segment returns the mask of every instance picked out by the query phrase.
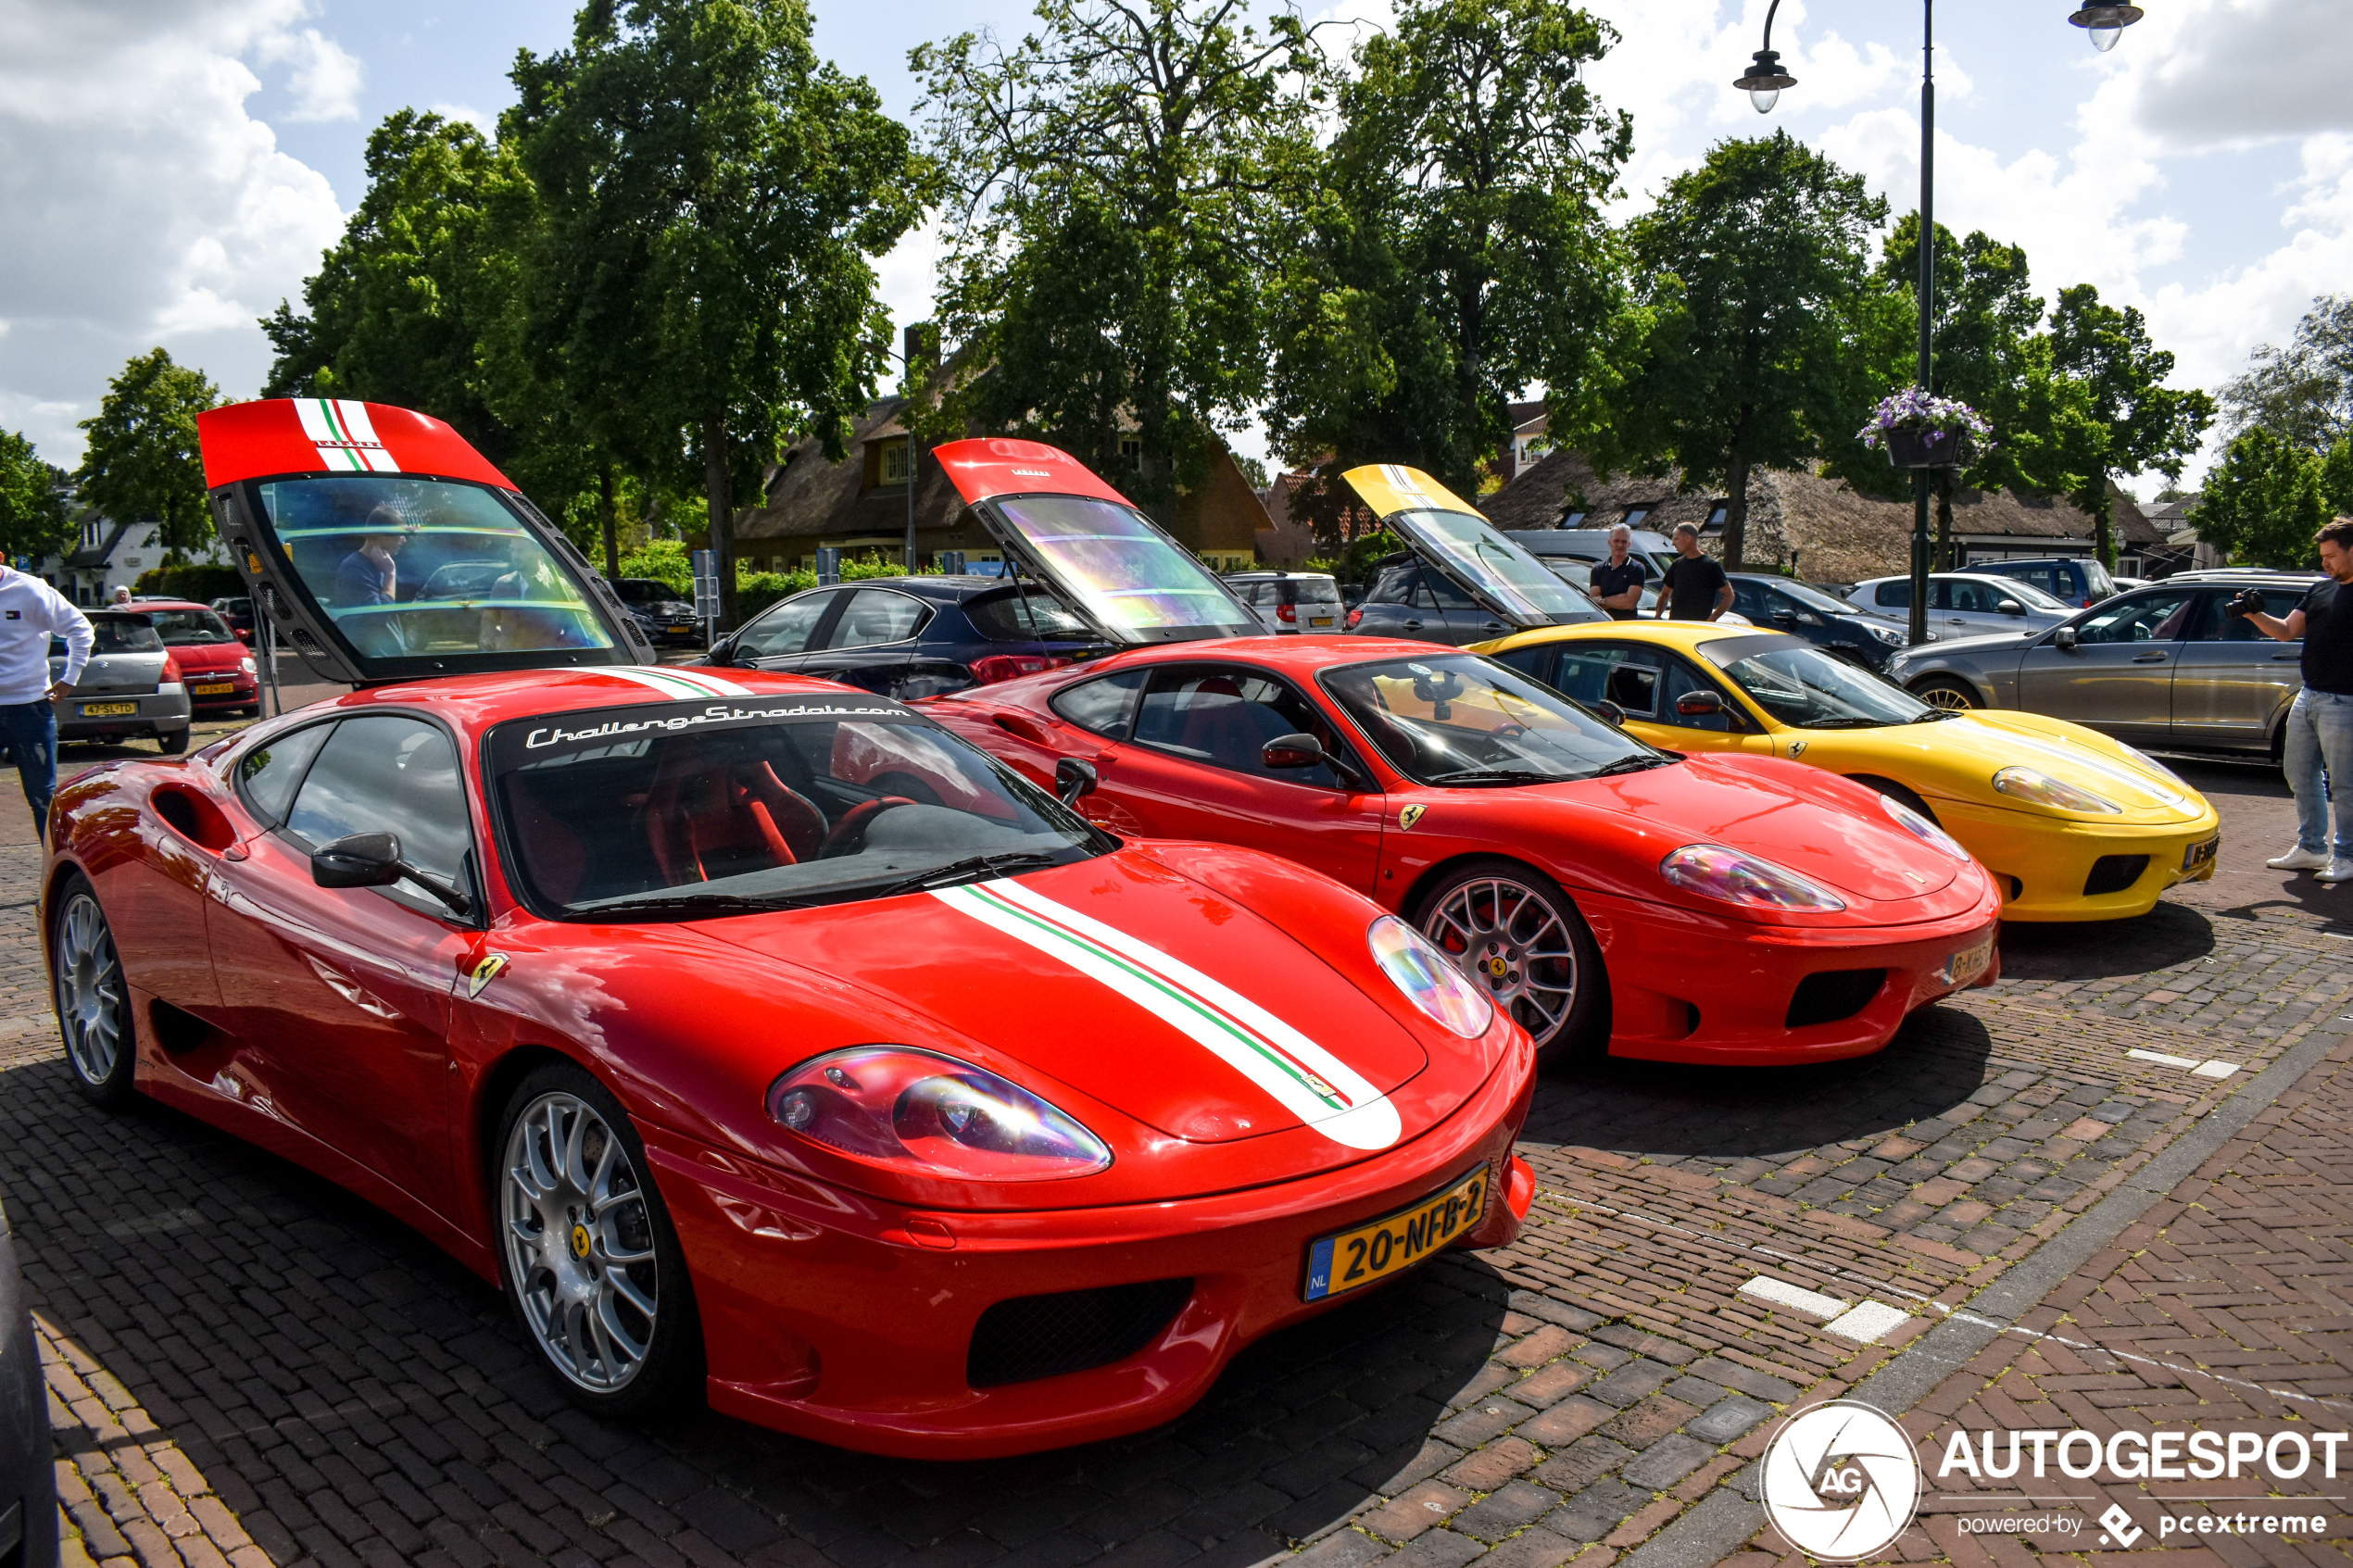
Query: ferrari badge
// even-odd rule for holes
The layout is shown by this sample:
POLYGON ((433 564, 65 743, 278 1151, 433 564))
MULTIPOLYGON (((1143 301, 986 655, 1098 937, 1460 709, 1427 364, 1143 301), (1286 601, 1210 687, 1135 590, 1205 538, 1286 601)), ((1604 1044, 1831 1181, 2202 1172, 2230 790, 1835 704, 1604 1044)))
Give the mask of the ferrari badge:
POLYGON ((1411 831, 1426 812, 1427 807, 1420 804, 1410 804, 1401 808, 1398 820, 1401 830, 1411 831))
POLYGON ((1787 755, 1792 759, 1799 757, 1806 749, 1808 743, 1802 740, 1793 740, 1789 743, 1787 755))
POLYGON ((492 952, 487 954, 474 966, 468 978, 468 996, 470 999, 477 997, 509 964, 509 958, 501 953, 492 952))

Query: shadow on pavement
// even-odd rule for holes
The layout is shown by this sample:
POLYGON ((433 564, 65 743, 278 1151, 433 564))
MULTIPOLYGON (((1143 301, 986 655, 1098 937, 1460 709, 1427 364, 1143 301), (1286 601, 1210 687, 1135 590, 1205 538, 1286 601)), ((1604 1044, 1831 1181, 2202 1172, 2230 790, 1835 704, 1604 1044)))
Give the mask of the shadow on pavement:
POLYGON ((2095 922, 2008 923, 2004 926, 1999 943, 2005 978, 2048 982, 2130 976, 2194 962, 2214 950, 2215 935, 2208 911, 2171 902, 2160 902, 2148 914, 2127 920, 2095 922))

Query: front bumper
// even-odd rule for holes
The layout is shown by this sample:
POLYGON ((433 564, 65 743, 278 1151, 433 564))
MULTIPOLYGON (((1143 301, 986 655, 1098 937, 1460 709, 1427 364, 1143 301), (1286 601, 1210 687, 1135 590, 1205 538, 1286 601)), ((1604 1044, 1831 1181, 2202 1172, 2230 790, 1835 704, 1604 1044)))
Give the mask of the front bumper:
POLYGON ((140 736, 159 736, 187 730, 192 711, 185 690, 176 693, 152 692, 141 694, 77 693, 56 702, 59 740, 107 740, 140 736), (135 704, 135 712, 128 714, 84 714, 90 704, 135 704))
POLYGON ((709 1403, 723 1413, 849 1449, 912 1457, 980 1459, 1098 1440, 1166 1423, 1199 1400, 1237 1350, 1270 1332, 1353 1296, 1302 1300, 1308 1245, 1318 1237, 1425 1198, 1482 1163, 1491 1168, 1496 1201, 1478 1231, 1458 1245, 1489 1248, 1511 1242, 1534 1194, 1533 1176, 1511 1150, 1533 1094, 1534 1053, 1523 1035, 1503 1064, 1451 1118, 1410 1142, 1307 1180, 1151 1205, 1042 1211, 921 1211, 807 1182, 650 1126, 643 1129, 648 1155, 691 1271, 706 1343, 709 1403), (977 1389, 967 1383, 967 1357, 983 1311, 1015 1298, 1190 1278, 1190 1295, 1143 1348, 1108 1366, 977 1389))
POLYGON ((2189 866, 2190 850, 2220 835, 2219 815, 2210 806, 2196 819, 2165 825, 2066 819, 1939 797, 1932 802, 1939 822, 1994 874, 2004 895, 2003 918, 2014 922, 2086 922, 2128 918, 2148 912, 2166 890, 2181 882, 2210 879, 2220 854, 2189 866), (2114 892, 2088 896, 2084 891, 2097 863, 2108 857, 2147 857, 2146 867, 2129 884, 2114 892))
POLYGON ((1724 1065, 1784 1066, 1864 1055, 1883 1048, 1912 1010, 1966 986, 1990 985, 2000 973, 1997 947, 1982 974, 1957 985, 1944 975, 1955 956, 1995 936, 2003 911, 1994 888, 1969 909, 1949 917, 1903 925, 1843 929, 1769 926, 1665 905, 1586 894, 1577 897, 1605 959, 1614 1022, 1609 1054, 1623 1058, 1724 1065), (1809 976, 1884 970, 1881 983, 1852 1013, 1792 1028, 1792 1008, 1809 976))

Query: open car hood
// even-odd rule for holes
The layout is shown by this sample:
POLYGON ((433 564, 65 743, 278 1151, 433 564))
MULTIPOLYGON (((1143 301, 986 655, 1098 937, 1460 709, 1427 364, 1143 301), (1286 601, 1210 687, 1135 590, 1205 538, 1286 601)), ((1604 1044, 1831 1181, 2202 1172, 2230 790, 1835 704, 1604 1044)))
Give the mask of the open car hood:
POLYGON ((651 663, 657 657, 633 615, 571 543, 448 424, 408 409, 351 400, 275 399, 226 406, 197 416, 200 446, 218 531, 262 616, 321 678, 356 685, 485 671, 651 663))
POLYGON ((1264 634, 1267 628, 1221 579, 1107 483, 1067 454, 1038 443, 1007 438, 975 438, 942 445, 932 453, 991 537, 1026 573, 1047 585, 1112 645, 1134 646, 1214 637, 1264 634))
POLYGON ((1398 535, 1425 565, 1443 574, 1482 607, 1523 630, 1607 619, 1589 597, 1554 575, 1535 556, 1488 522, 1476 509, 1423 471, 1398 464, 1365 465, 1347 471, 1342 477, 1387 529, 1398 535))

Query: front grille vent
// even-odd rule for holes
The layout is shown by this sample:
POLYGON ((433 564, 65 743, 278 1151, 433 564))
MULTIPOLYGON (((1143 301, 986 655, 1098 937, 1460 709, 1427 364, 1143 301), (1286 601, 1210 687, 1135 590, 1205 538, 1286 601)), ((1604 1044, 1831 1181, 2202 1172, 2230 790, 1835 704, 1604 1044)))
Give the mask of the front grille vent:
POLYGON ((2082 896, 2089 897, 2120 892, 2130 888, 2139 880, 2148 864, 2150 857, 2144 855, 2103 856, 2095 861, 2085 882, 2082 896))
POLYGON ((967 1385, 977 1389, 1055 1376, 1114 1363, 1140 1351, 1167 1325, 1192 1295, 1193 1280, 1186 1278, 1018 1298, 998 1302, 983 1311, 975 1327, 968 1354, 967 1385))
POLYGON ((1855 1016, 1875 997, 1885 981, 1886 970, 1875 969, 1818 972, 1806 977, 1797 987, 1785 1020, 1785 1026, 1793 1029, 1838 1022, 1855 1016))

